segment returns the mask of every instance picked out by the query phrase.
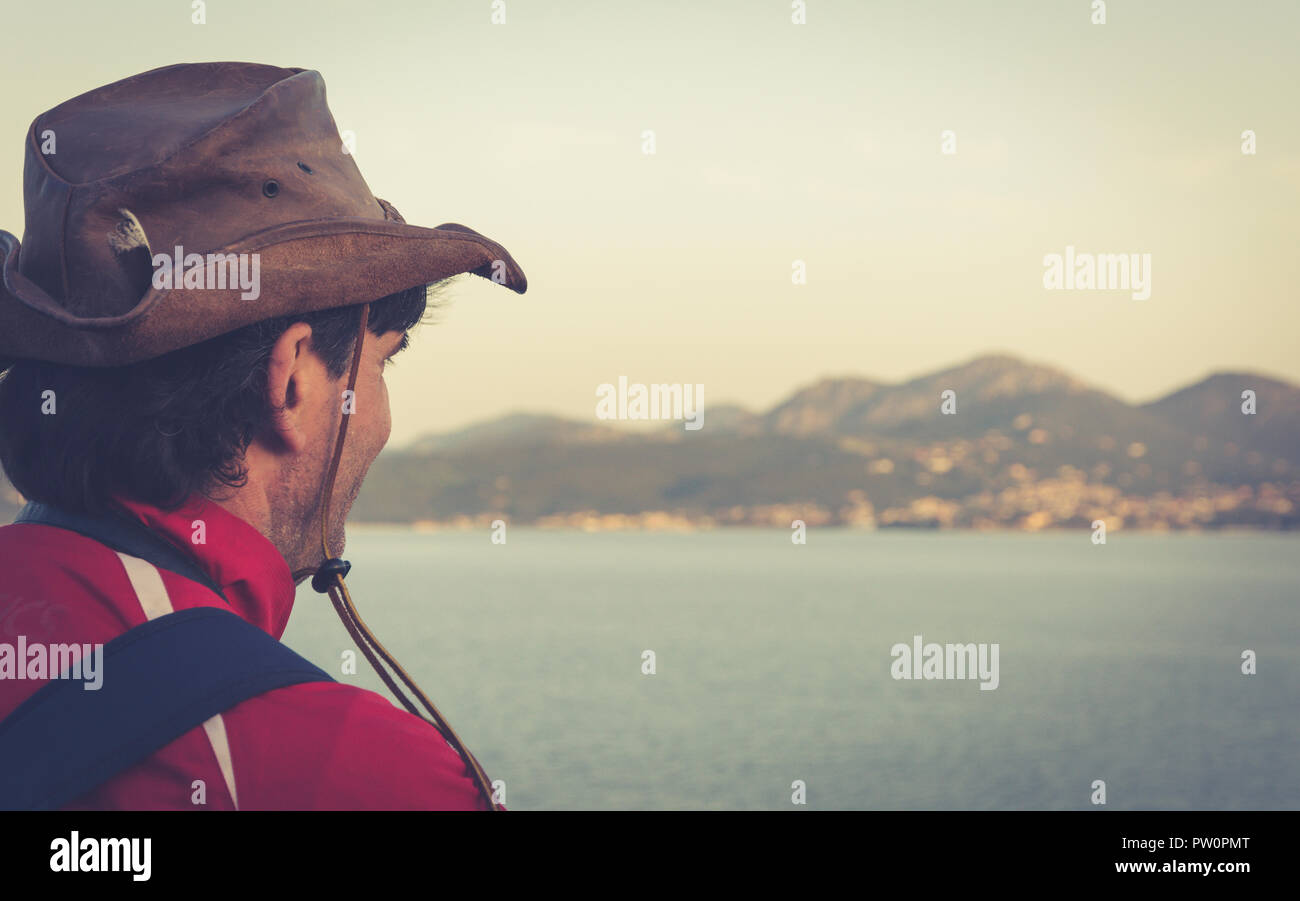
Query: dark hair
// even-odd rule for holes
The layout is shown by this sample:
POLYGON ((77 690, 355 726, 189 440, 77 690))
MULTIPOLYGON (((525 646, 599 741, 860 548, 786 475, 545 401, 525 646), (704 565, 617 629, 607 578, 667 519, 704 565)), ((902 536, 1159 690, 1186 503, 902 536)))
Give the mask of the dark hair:
MULTIPOLYGON (((267 362, 275 341, 296 321, 312 327, 312 348, 336 380, 349 371, 362 308, 350 306, 270 319, 153 359, 121 367, 93 368, 25 360, 17 362, 0 378, 0 462, 13 486, 26 498, 77 512, 101 512, 109 507, 115 493, 173 510, 191 495, 223 485, 237 487, 246 483, 243 454, 254 437, 269 425, 271 412, 266 401, 267 362), (43 409, 47 391, 54 391, 55 416, 43 409)), ((422 320, 430 301, 448 280, 429 287, 419 286, 371 302, 367 329, 375 335, 407 330, 422 320)))

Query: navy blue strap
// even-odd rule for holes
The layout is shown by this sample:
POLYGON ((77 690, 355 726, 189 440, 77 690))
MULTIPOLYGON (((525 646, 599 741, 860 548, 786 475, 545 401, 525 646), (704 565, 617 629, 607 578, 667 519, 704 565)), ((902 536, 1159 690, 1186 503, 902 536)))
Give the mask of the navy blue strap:
POLYGON ((252 696, 280 687, 311 681, 334 681, 326 673, 238 615, 216 607, 200 607, 167 614, 130 630, 103 646, 101 688, 89 691, 83 679, 52 679, 0 723, 0 809, 56 809, 86 793, 207 720, 252 696))
POLYGON ((34 523, 54 526, 85 535, 115 550, 149 561, 159 568, 168 570, 203 585, 225 599, 222 589, 198 566, 197 562, 139 521, 122 513, 114 512, 98 515, 75 513, 40 503, 29 502, 16 517, 15 523, 34 523))

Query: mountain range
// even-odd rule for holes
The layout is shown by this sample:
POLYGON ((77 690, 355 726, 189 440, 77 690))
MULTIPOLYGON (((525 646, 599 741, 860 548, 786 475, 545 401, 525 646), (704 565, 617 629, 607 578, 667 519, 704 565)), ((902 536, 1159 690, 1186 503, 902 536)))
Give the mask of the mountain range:
POLYGON ((766 412, 731 406, 707 407, 700 431, 684 430, 680 421, 636 433, 601 421, 517 413, 450 432, 425 436, 376 460, 353 510, 353 520, 393 522, 478 522, 497 517, 513 522, 603 527, 637 522, 772 524, 797 516, 832 524, 1040 528, 1088 524, 1100 517, 1153 528, 1243 526, 1293 529, 1300 521, 1300 387, 1258 374, 1218 373, 1147 404, 1132 405, 1053 368, 1002 355, 988 355, 895 385, 862 378, 827 378, 798 390, 766 412), (1243 391, 1254 391, 1255 413, 1243 413, 1243 391), (945 391, 954 391, 955 412, 940 412, 945 391))

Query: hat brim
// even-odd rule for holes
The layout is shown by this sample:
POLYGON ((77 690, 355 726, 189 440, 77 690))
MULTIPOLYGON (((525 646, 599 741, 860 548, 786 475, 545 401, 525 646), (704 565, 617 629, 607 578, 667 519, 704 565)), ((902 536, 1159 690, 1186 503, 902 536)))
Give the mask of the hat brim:
MULTIPOLYGON (((152 358, 266 319, 368 302, 415 286, 429 284, 463 273, 473 273, 523 294, 528 284, 522 269, 500 244, 460 224, 448 223, 431 229, 396 221, 346 217, 293 222, 253 233, 211 254, 258 254, 260 290, 257 299, 244 299, 241 287, 150 288, 129 312, 109 317, 75 316, 19 271, 20 242, 12 235, 0 230, 0 253, 4 253, 0 279, 0 368, 20 359, 36 359, 77 366, 118 366, 152 358)), ((154 253, 168 253, 168 248, 153 248, 154 253)))

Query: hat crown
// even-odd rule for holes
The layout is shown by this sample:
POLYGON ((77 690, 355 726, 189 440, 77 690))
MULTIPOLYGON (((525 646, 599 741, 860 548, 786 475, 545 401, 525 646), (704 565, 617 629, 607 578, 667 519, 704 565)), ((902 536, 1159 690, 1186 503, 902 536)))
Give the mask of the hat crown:
POLYGON ((36 137, 52 131, 57 139, 57 152, 43 155, 43 165, 71 185, 87 183, 158 164, 204 134, 248 108, 272 86, 305 70, 247 63, 204 63, 174 65, 151 70, 86 92, 64 102, 37 117, 31 129, 36 137))
POLYGON ((202 63, 163 67, 96 89, 59 105, 36 119, 29 135, 24 173, 26 217, 20 272, 75 313, 121 314, 131 309, 149 287, 147 260, 152 254, 209 253, 226 250, 253 233, 287 223, 329 217, 385 218, 384 209, 373 196, 343 143, 325 100, 325 86, 319 72, 246 63, 202 63), (133 218, 148 247, 129 255, 112 238, 133 218))

